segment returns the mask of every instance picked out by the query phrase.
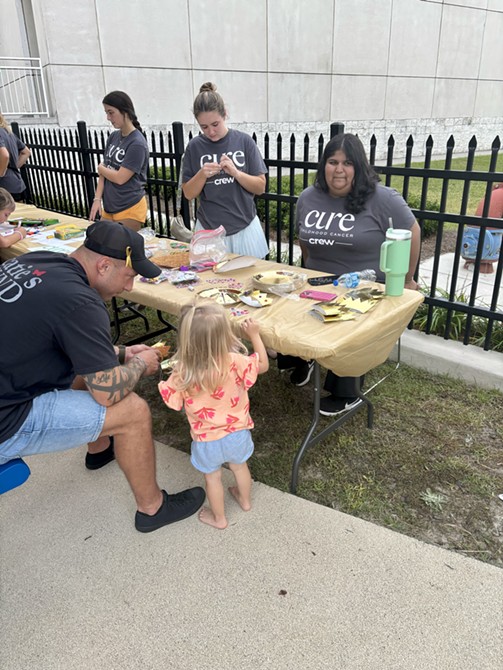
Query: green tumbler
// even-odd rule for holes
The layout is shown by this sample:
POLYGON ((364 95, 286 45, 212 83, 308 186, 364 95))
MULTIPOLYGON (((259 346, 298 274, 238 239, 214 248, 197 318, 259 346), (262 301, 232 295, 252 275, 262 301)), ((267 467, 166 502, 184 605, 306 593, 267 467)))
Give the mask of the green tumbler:
POLYGON ((380 254, 380 269, 385 275, 385 294, 391 296, 399 296, 403 294, 406 275, 409 269, 411 242, 411 230, 389 228, 386 233, 386 241, 382 243, 380 254))

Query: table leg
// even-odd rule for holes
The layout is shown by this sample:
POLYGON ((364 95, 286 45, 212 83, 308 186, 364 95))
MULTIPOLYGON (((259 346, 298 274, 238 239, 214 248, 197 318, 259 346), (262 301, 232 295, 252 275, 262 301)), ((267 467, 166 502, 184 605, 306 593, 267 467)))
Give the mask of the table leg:
POLYGON ((315 436, 314 434, 320 420, 320 395, 321 391, 320 372, 320 365, 315 360, 313 375, 314 382, 313 401, 313 412, 311 422, 305 437, 294 459, 292 470, 290 490, 294 495, 296 493, 300 463, 306 450, 310 447, 315 445, 346 422, 363 407, 367 406, 367 422, 368 428, 372 428, 373 422, 373 406, 371 402, 361 390, 359 377, 355 379, 355 395, 359 398, 361 402, 356 403, 352 408, 346 411, 315 436))
POLYGON ((139 318, 143 320, 146 332, 149 333, 150 327, 147 317, 138 310, 133 303, 125 300, 123 306, 119 307, 115 297, 111 299, 112 311, 113 312, 111 325, 114 327, 115 333, 112 339, 114 344, 120 339, 120 330, 121 324, 126 323, 132 320, 139 318), (125 308, 131 313, 127 316, 120 316, 120 312, 124 311, 125 308))

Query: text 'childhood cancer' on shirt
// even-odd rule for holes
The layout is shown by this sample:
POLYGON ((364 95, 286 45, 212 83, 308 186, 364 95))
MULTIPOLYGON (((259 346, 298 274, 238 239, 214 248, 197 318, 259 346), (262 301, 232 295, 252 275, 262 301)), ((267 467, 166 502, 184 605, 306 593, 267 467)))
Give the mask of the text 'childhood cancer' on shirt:
POLYGON ((19 429, 29 413, 33 398, 50 391, 70 388, 76 374, 87 374, 113 368, 117 365, 117 359, 110 335, 109 317, 105 304, 95 289, 90 287, 83 267, 73 258, 62 254, 42 251, 25 254, 0 264, 0 410, 0 442, 9 438, 19 429))
MULTIPOLYGON (((208 179, 199 197, 197 216, 198 220, 205 229, 215 229, 223 224, 227 235, 233 235, 247 227, 256 215, 254 196, 240 185, 235 178, 222 171, 208 179)), ((214 142, 202 134, 194 138, 188 143, 183 162, 182 184, 188 182, 207 162, 219 163, 223 154, 229 156, 238 170, 250 175, 255 176, 267 173, 267 168, 253 139, 249 135, 231 128, 223 138, 214 142)))
POLYGON ((331 274, 339 274, 366 269, 375 269, 378 281, 383 281, 384 277, 379 268, 380 248, 385 239, 386 230, 390 227, 389 219, 391 218, 395 227, 410 230, 415 222, 415 218, 408 205, 398 192, 378 183, 374 193, 369 196, 362 211, 357 214, 350 214, 345 207, 345 198, 333 196, 312 185, 300 194, 296 209, 296 228, 304 253, 306 267, 331 274))

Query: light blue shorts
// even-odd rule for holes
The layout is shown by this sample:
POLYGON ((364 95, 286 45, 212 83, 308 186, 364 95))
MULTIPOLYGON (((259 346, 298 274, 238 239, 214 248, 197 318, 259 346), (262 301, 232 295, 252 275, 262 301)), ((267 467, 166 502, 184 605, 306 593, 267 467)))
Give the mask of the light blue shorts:
POLYGON ((61 451, 95 441, 102 431, 106 414, 106 407, 99 405, 87 391, 67 390, 59 391, 55 390, 34 398, 31 410, 23 424, 16 434, 0 444, 0 465, 12 459, 35 454, 61 451))
POLYGON ((254 446, 250 430, 242 430, 231 433, 223 438, 217 440, 206 442, 201 442, 193 441, 191 445, 191 463, 198 471, 208 474, 218 470, 225 463, 241 464, 247 461, 253 453, 254 446))
MULTIPOLYGON (((225 237, 225 245, 228 252, 243 255, 253 256, 259 258, 264 258, 269 252, 268 245, 258 216, 255 217, 248 226, 237 233, 225 237)), ((195 231, 200 230, 204 227, 196 220, 195 231)))

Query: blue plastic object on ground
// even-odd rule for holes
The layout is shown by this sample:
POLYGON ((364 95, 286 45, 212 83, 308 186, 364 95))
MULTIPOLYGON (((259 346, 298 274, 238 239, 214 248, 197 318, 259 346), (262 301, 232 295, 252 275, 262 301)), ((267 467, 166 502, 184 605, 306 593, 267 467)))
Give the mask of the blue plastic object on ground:
POLYGON ((23 484, 28 478, 31 472, 27 464, 22 459, 18 458, 19 459, 14 459, 0 466, 0 495, 23 484))

